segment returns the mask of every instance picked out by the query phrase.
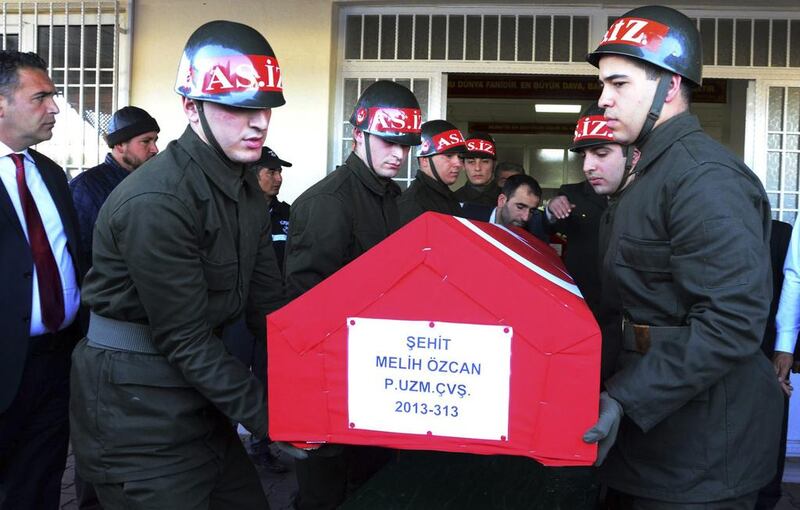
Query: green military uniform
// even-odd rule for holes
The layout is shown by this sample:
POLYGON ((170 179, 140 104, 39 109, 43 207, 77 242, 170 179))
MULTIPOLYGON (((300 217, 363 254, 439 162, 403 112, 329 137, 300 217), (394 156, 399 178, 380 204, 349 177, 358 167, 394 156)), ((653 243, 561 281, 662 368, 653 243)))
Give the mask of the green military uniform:
POLYGON ((449 215, 462 216, 462 210, 461 205, 448 186, 419 170, 414 180, 409 187, 400 197, 397 202, 401 224, 405 224, 427 211, 431 211, 449 215))
POLYGON ((605 383, 608 393, 622 405, 624 413, 616 443, 600 470, 601 478, 612 488, 626 494, 680 504, 707 502, 740 497, 758 490, 771 479, 775 471, 782 401, 774 371, 759 349, 771 301, 769 252, 770 210, 768 199, 757 177, 726 149, 703 132, 696 117, 687 112, 670 119, 654 129, 639 147, 642 155, 636 166, 637 176, 610 207, 601 223, 601 248, 607 245, 601 271, 603 301, 620 304, 628 325, 615 372, 605 383), (630 324, 649 326, 635 330, 630 324))
MULTIPOLYGON (((221 327, 240 316, 244 310, 251 328, 264 338, 264 315, 283 304, 283 289, 271 242, 269 217, 264 214, 264 198, 254 176, 241 165, 223 159, 188 127, 182 136, 125 180, 110 196, 99 214, 94 237, 94 265, 85 279, 84 301, 93 312, 88 341, 82 341, 73 354, 71 417, 71 437, 79 473, 90 482, 101 485, 169 477, 184 473, 196 481, 200 465, 215 469, 241 456, 245 463, 241 477, 257 476, 251 465, 247 472, 245 455, 231 422, 239 422, 259 438, 268 431, 264 388, 248 369, 226 351, 219 337, 221 327), (153 353, 103 347, 108 339, 97 337, 97 324, 113 336, 136 327, 148 327, 153 353)), ((178 507, 190 508, 188 500, 178 507)))
MULTIPOLYGON (((399 227, 396 199, 400 192, 399 186, 390 179, 380 177, 363 162, 355 153, 351 154, 344 164, 298 197, 292 205, 290 220, 291 227, 285 255, 285 277, 289 296, 295 297, 308 290, 380 242, 399 227)), ((296 508, 328 509, 338 507, 344 499, 348 490, 358 486, 384 464, 390 455, 388 451, 373 447, 332 445, 311 453, 307 459, 295 462, 299 487, 296 508)))
POLYGON ((290 220, 291 228, 286 248, 285 273, 288 295, 293 298, 303 293, 384 239, 398 228, 399 223, 396 199, 400 192, 399 186, 390 179, 380 177, 365 164, 355 153, 351 153, 346 162, 322 180, 300 195, 292 205, 290 220))
POLYGON ((464 203, 482 204, 491 207, 497 206, 497 199, 502 189, 492 180, 488 184, 481 186, 477 186, 467 182, 460 188, 453 193, 459 202, 464 203))

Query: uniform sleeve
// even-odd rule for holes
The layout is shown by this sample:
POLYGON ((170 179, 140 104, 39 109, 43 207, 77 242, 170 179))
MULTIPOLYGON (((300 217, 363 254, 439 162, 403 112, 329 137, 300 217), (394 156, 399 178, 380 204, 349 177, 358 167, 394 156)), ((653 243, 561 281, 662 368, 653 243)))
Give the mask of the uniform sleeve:
POLYGON ((425 212, 423 208, 414 200, 410 197, 404 198, 401 197, 397 202, 400 226, 403 226, 410 222, 425 212))
POLYGON ((283 306, 285 302, 284 284, 277 263, 276 255, 272 243, 271 221, 266 221, 260 236, 253 273, 250 281, 246 319, 248 326, 257 339, 264 339, 266 334, 265 327, 265 316, 283 306))
POLYGON ((146 313, 156 347, 192 386, 232 420, 241 423, 257 437, 266 435, 266 413, 264 388, 251 374, 247 368, 227 352, 221 340, 212 334, 212 325, 208 323, 206 316, 208 289, 198 245, 200 234, 188 207, 174 197, 166 194, 151 193, 135 196, 112 213, 111 223, 112 233, 127 266, 130 277, 146 313))
POLYGON ((784 277, 776 319, 776 327, 777 333, 775 347, 775 351, 794 353, 797 337, 800 330, 800 240, 799 225, 796 221, 791 237, 783 269, 784 277))
POLYGON ((661 197, 653 197, 668 204, 664 211, 666 230, 669 234, 669 270, 681 307, 688 311, 685 317, 686 337, 678 341, 654 343, 646 355, 606 382, 607 391, 621 403, 626 414, 646 432, 694 398, 718 382, 739 364, 759 351, 771 299, 768 204, 759 187, 734 170, 714 164, 705 164, 684 172, 672 186, 666 186, 661 197))
POLYGON ((290 219, 290 229, 285 258, 285 276, 287 295, 291 300, 307 291, 342 267, 348 261, 347 256, 351 252, 352 232, 352 219, 348 210, 339 198, 331 194, 319 194, 293 204, 290 219))

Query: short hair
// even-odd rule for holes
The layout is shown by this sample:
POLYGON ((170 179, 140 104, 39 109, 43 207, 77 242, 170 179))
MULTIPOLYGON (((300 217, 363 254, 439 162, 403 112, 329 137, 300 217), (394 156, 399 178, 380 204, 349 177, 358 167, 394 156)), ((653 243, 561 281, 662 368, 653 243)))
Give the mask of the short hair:
POLYGON ((526 174, 525 170, 523 166, 519 164, 510 162, 505 162, 505 161, 497 164, 494 169, 494 177, 497 178, 500 174, 500 172, 504 172, 506 171, 510 172, 514 172, 514 174, 526 174))
MULTIPOLYGON (((629 57, 629 59, 635 66, 644 71, 647 80, 654 81, 662 77, 665 79, 670 79, 671 74, 677 74, 657 66, 649 62, 636 58, 629 57)), ((696 86, 684 77, 682 77, 680 89, 680 94, 687 104, 691 102, 692 91, 696 86)))
POLYGON ((19 84, 19 80, 18 71, 23 68, 32 68, 39 69, 47 73, 47 64, 40 56, 32 52, 21 52, 14 50, 0 50, 0 94, 7 97, 13 94, 19 84))
POLYGON ((538 197, 542 197, 542 189, 536 179, 526 174, 517 174, 509 177, 504 184, 501 191, 504 196, 508 199, 512 197, 518 188, 522 186, 526 186, 530 188, 533 194, 538 197))

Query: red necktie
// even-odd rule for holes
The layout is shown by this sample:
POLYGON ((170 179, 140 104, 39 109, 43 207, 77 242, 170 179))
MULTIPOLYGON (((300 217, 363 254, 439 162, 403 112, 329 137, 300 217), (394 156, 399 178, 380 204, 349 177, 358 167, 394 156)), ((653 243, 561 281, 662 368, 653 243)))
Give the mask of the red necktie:
POLYGON ((39 296, 43 323, 50 332, 57 332, 65 316, 63 291, 59 271, 46 234, 41 217, 26 182, 23 159, 19 153, 9 155, 16 165, 16 179, 20 200, 26 223, 33 260, 36 268, 39 287, 39 296))

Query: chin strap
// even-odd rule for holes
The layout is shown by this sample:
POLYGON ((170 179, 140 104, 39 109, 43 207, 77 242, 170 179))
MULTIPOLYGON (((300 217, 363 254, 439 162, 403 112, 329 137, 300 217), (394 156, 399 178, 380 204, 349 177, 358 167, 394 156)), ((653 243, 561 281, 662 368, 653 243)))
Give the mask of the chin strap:
POLYGON ((367 162, 368 167, 374 172, 375 172, 372 161, 371 153, 370 144, 369 140, 370 134, 365 131, 363 132, 364 138, 365 146, 367 162))
POLYGON ((634 148, 641 145, 652 131, 654 126, 661 114, 670 85, 670 80, 663 74, 659 79, 650 109, 638 136, 633 143, 624 147, 625 156, 625 166, 622 178, 618 187, 610 196, 612 198, 616 197, 625 186, 631 177, 637 173, 633 168, 633 164, 634 148))
POLYGON ((193 100, 196 106, 202 129, 208 143, 220 156, 224 160, 228 161, 229 159, 222 149, 212 131, 207 121, 204 111, 204 101, 193 100))
POLYGON ((436 180, 446 186, 447 186, 441 178, 435 165, 433 160, 433 156, 429 156, 428 159, 432 172, 433 175, 436 180))

